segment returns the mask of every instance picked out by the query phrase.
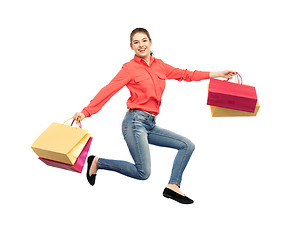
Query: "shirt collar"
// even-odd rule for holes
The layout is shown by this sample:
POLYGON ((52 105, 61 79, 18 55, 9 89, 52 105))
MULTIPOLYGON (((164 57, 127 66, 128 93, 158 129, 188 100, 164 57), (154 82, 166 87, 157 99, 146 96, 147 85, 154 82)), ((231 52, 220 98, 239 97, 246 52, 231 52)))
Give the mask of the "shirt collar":
MULTIPOLYGON (((134 59, 135 61, 139 63, 144 62, 145 62, 146 65, 146 62, 142 59, 136 55, 135 54, 134 59)), ((150 56, 150 66, 156 59, 152 56, 150 56)))

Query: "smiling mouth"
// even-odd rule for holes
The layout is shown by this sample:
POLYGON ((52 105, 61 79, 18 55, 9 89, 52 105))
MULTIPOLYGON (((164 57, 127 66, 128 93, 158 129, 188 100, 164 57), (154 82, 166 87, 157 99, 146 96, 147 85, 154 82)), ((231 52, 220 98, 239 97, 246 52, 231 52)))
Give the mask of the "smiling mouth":
POLYGON ((139 52, 144 53, 146 50, 146 48, 145 48, 138 49, 139 52))

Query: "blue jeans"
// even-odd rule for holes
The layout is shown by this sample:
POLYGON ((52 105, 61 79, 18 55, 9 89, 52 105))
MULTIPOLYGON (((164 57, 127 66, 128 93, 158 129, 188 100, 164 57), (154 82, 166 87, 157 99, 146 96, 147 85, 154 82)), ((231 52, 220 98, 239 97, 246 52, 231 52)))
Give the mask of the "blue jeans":
POLYGON ((106 159, 102 158, 98 158, 98 168, 117 172, 126 176, 141 180, 145 180, 150 176, 151 170, 151 161, 150 157, 149 144, 176 149, 178 150, 177 154, 174 160, 171 176, 168 184, 175 184, 179 186, 181 185, 182 175, 193 152, 195 147, 195 145, 188 139, 170 131, 166 130, 156 126, 156 117, 155 117, 148 113, 140 110, 128 110, 122 124, 122 132, 134 162, 134 164, 126 161, 106 159))

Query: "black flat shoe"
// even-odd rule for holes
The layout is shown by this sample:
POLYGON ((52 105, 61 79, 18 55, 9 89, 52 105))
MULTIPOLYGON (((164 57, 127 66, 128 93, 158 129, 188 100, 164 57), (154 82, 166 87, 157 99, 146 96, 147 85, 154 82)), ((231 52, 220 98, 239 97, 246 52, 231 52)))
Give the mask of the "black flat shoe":
POLYGON ((95 157, 96 156, 91 155, 93 156, 89 156, 87 160, 88 164, 87 168, 87 172, 86 176, 87 174, 87 179, 89 183, 93 186, 95 183, 96 174, 92 174, 90 177, 89 174, 90 168, 95 157))
POLYGON ((168 188, 165 188, 163 192, 163 196, 167 198, 170 198, 180 203, 185 204, 192 204, 194 201, 186 196, 182 196, 184 195, 179 194, 172 190, 168 188))

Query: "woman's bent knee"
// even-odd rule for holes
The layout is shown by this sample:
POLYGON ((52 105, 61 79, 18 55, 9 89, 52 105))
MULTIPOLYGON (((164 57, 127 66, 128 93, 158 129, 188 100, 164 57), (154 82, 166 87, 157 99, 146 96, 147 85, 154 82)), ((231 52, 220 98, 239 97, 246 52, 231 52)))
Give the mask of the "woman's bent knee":
POLYGON ((139 172, 139 180, 146 180, 150 177, 151 173, 151 170, 146 169, 146 170, 139 172))
POLYGON ((194 152, 195 148, 195 144, 194 143, 190 141, 189 146, 188 147, 191 152, 194 152))
POLYGON ((191 141, 189 139, 185 139, 183 142, 181 149, 186 149, 188 151, 193 152, 195 149, 195 144, 191 141))

